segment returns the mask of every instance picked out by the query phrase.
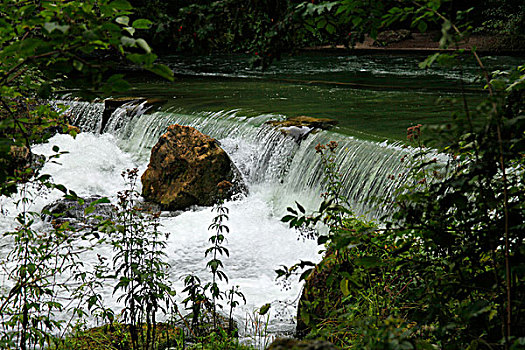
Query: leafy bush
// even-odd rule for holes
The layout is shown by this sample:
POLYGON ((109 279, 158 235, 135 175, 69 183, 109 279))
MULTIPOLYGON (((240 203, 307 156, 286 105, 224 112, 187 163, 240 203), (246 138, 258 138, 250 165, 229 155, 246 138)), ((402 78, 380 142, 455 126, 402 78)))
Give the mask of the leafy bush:
MULTIPOLYGON (((525 148, 524 88, 525 68, 521 66, 513 70, 493 73, 491 78, 485 71, 487 98, 473 109, 463 97, 464 111, 453 115, 450 123, 430 130, 434 136, 433 147, 447 156, 445 163, 439 166, 421 140, 422 125, 408 128, 407 136, 414 148, 413 158, 410 163, 413 182, 399 191, 393 216, 380 219, 384 226, 379 227, 352 217, 352 212, 338 190, 338 172, 333 161, 336 145, 332 143, 315 147, 322 159, 327 174, 325 199, 316 213, 307 216, 300 204, 282 219, 293 227, 313 226, 321 222, 328 226, 328 235, 318 237, 318 242, 326 246, 326 256, 311 274, 305 271, 306 285, 298 316, 312 335, 328 338, 343 346, 406 349, 433 346, 450 349, 471 347, 502 348, 519 347, 525 340, 524 276, 525 272, 524 222, 525 172, 523 156, 525 148)), ((417 7, 392 9, 384 20, 396 20, 415 15, 417 21, 440 20, 443 26, 442 47, 450 47, 466 36, 471 27, 467 24, 457 26, 439 12, 438 1, 423 5, 412 2, 417 7)), ((420 64, 425 67, 435 62, 460 60, 457 55, 435 54, 420 64)), ((302 262, 290 268, 278 271, 279 276, 287 276, 309 263, 302 262)), ((473 48, 471 52, 484 72, 483 63, 473 48)))

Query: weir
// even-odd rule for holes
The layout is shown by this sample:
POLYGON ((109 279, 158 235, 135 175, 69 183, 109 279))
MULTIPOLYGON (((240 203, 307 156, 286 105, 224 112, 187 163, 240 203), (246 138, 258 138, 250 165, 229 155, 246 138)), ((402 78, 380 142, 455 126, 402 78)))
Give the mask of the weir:
MULTIPOLYGON (((310 134, 303 140, 299 142, 275 127, 265 124, 268 120, 283 119, 283 116, 270 114, 247 117, 237 110, 214 112, 186 113, 177 110, 159 111, 149 114, 143 105, 127 104, 115 109, 102 132, 113 134, 118 140, 119 147, 134 157, 138 163, 147 163, 151 149, 170 124, 178 124, 190 126, 217 139, 238 167, 250 186, 270 183, 274 188, 273 206, 276 215, 282 215, 286 207, 297 200, 311 210, 315 210, 321 199, 320 195, 323 191, 323 168, 319 157, 314 149, 317 144, 324 144, 330 141, 338 142, 336 161, 339 167, 343 186, 343 194, 349 201, 355 214, 370 219, 376 219, 390 212, 395 191, 400 182, 391 180, 390 175, 398 176, 406 172, 406 167, 400 159, 410 151, 399 144, 385 142, 381 143, 363 140, 340 134, 335 131, 320 131, 310 134)), ((102 114, 104 110, 103 103, 59 101, 70 106, 69 112, 75 125, 79 126, 84 132, 99 133, 101 126, 102 114)))
MULTIPOLYGON (((81 128, 82 132, 74 139, 68 135, 54 135, 47 144, 35 145, 34 152, 49 157, 55 154, 55 144, 64 152, 56 162, 47 162, 41 173, 51 175, 54 181, 84 197, 98 195, 107 197, 115 204, 118 192, 127 187, 120 175, 126 169, 137 167, 141 174, 146 168, 152 148, 169 125, 176 123, 191 126, 217 139, 240 170, 249 189, 249 195, 225 203, 229 210, 227 245, 230 255, 222 258, 225 272, 231 282, 220 289, 238 285, 248 302, 236 309, 235 316, 240 325, 262 305, 270 302, 272 306, 268 327, 269 332, 292 332, 295 327, 297 298, 302 288, 295 275, 285 286, 276 283, 276 269, 283 265, 291 266, 300 260, 316 262, 320 260, 323 247, 301 235, 279 219, 286 214, 286 208, 298 202, 311 212, 318 208, 323 190, 323 166, 314 146, 332 141, 338 142, 336 161, 340 169, 344 195, 348 198, 355 215, 374 220, 390 213, 394 194, 403 177, 398 181, 390 180, 391 176, 407 171, 400 158, 412 151, 394 143, 361 140, 338 132, 338 130, 313 132, 300 142, 265 122, 272 120, 285 119, 284 115, 272 114, 247 115, 241 110, 189 113, 181 109, 168 109, 150 113, 144 104, 125 104, 115 110, 102 124, 105 104, 74 101, 54 101, 69 106, 68 112, 71 123, 81 128)), ((204 253, 209 245, 209 226, 216 214, 209 207, 200 207, 179 213, 162 213, 159 230, 166 234, 166 261, 170 267, 168 276, 179 297, 183 299, 184 277, 191 273, 199 276, 205 284, 210 278, 204 253)), ((0 228, 5 231, 13 229, 17 212, 16 199, 4 199, 3 206, 9 214, 0 217, 0 228)), ((83 255, 82 260, 88 268, 96 263, 99 255, 111 260, 113 253, 112 248, 104 245, 83 255)), ((111 281, 100 292, 105 305, 118 313, 122 306, 117 295, 112 293, 111 281)), ((59 190, 42 195, 36 194, 32 209, 36 212, 63 195, 59 190)), ((0 257, 5 257, 13 243, 6 240, 0 250, 0 257)), ((0 272, 0 281, 8 288, 12 282, 0 272)), ((45 230, 48 223, 36 222, 37 229, 45 230)), ((66 311, 56 316, 65 319, 69 317, 66 311)), ((249 327, 243 336, 250 337, 249 327)), ((96 325, 96 319, 90 319, 90 324, 96 325)))
MULTIPOLYGON (((336 161, 340 169, 344 195, 348 197, 355 215, 375 219, 390 212, 395 191, 401 181, 391 181, 388 176, 407 171, 400 159, 412 151, 397 144, 372 142, 347 136, 334 130, 310 133, 301 143, 265 122, 270 120, 284 119, 284 115, 268 114, 248 116, 240 110, 190 113, 175 109, 148 113, 145 105, 127 104, 116 109, 106 121, 101 134, 104 104, 73 101, 54 101, 71 107, 68 111, 71 123, 80 127, 83 131, 74 139, 68 135, 55 135, 48 143, 34 146, 34 153, 53 156, 55 145, 65 152, 57 162, 48 162, 41 171, 45 174, 50 174, 54 181, 85 197, 96 195, 106 196, 115 203, 117 192, 127 188, 120 175, 123 170, 136 167, 143 173, 148 163, 151 149, 169 125, 177 123, 192 126, 218 140, 240 170, 249 189, 249 195, 225 203, 229 210, 227 246, 231 256, 222 258, 229 283, 225 288, 238 285, 246 297, 248 303, 237 308, 234 314, 241 326, 257 308, 267 303, 273 304, 268 326, 269 332, 294 331, 297 299, 302 285, 294 278, 285 286, 276 283, 276 270, 282 265, 291 266, 300 260, 318 262, 323 248, 314 241, 306 239, 279 219, 286 214, 286 207, 293 206, 296 200, 310 212, 318 208, 323 190, 323 167, 314 146, 332 141, 338 142, 336 161)), ((166 233, 166 261, 170 265, 169 278, 181 298, 184 278, 189 273, 197 274, 205 283, 210 278, 204 253, 209 244, 209 226, 216 214, 211 208, 199 207, 177 214, 165 213, 161 216, 159 231, 166 233)), ((0 217, 0 227, 5 231, 13 229, 17 212, 16 201, 5 198, 4 206, 10 214, 0 217)), ((98 254, 110 260, 113 254, 111 247, 102 246, 81 256, 87 267, 96 263, 98 254)), ((122 307, 109 284, 101 292, 106 306, 118 312, 122 307)), ((56 190, 43 196, 37 195, 32 210, 38 212, 47 204, 63 196, 56 190)), ((5 241, 0 256, 4 257, 13 243, 5 241)), ((0 280, 8 287, 11 283, 0 273, 0 280)), ((47 224, 38 221, 37 226, 45 231, 47 224)), ((251 336, 247 328, 245 336, 251 336)), ((68 318, 66 313, 59 317, 68 318)))

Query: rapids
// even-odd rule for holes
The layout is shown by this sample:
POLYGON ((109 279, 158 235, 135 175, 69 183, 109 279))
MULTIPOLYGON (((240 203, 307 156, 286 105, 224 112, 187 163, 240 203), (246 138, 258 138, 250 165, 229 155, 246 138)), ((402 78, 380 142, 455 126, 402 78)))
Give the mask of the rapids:
MULTIPOLYGON (((400 158, 408 151, 395 144, 371 142, 326 131, 311 134, 300 143, 263 122, 282 117, 278 115, 263 115, 247 117, 236 111, 205 113, 180 113, 176 111, 145 113, 146 109, 128 105, 118 108, 113 114, 101 134, 100 125, 103 103, 71 102, 61 101, 71 106, 70 113, 75 123, 84 130, 74 139, 68 135, 56 135, 46 144, 35 146, 33 152, 49 156, 53 154, 52 146, 57 146, 65 153, 55 162, 47 163, 42 171, 52 176, 54 181, 64 185, 81 196, 98 195, 106 196, 115 202, 117 192, 126 186, 119 174, 126 169, 137 167, 141 174, 146 168, 150 150, 168 125, 176 123, 193 126, 218 140, 241 171, 249 187, 248 196, 225 203, 230 212, 226 245, 231 256, 222 258, 231 285, 239 285, 248 302, 236 310, 235 315, 241 324, 249 319, 254 309, 272 302, 270 331, 293 330, 296 300, 300 292, 301 285, 295 282, 285 286, 276 283, 274 271, 282 265, 289 266, 301 260, 319 261, 321 248, 313 241, 304 239, 279 220, 296 200, 312 211, 321 201, 323 170, 313 146, 335 139, 339 144, 337 162, 340 167, 346 195, 350 200, 356 214, 370 218, 388 212, 395 185, 387 175, 404 171, 400 158), (371 203, 374 197, 382 198, 379 206, 371 203)), ((171 280, 180 294, 183 288, 182 278, 191 272, 206 280, 210 278, 205 266, 204 250, 210 245, 208 227, 214 215, 210 208, 195 208, 176 216, 164 215, 161 219, 161 231, 169 233, 166 252, 169 264, 171 280)), ((1 205, 4 211, 0 224, 3 232, 13 228, 13 219, 17 211, 12 201, 4 198, 1 205)), ((40 211, 44 205, 60 197, 59 191, 37 193, 31 210, 40 211)), ((100 247, 97 251, 86 254, 83 259, 88 266, 95 263, 96 254, 113 255, 110 247, 100 247)), ((109 286, 101 291, 108 306, 117 310, 121 307, 109 286)), ((12 243, 4 242, 0 253, 4 257, 12 243)), ((10 284, 3 274, 2 284, 6 289, 10 284)), ((37 227, 45 228, 46 223, 37 223, 37 227)))

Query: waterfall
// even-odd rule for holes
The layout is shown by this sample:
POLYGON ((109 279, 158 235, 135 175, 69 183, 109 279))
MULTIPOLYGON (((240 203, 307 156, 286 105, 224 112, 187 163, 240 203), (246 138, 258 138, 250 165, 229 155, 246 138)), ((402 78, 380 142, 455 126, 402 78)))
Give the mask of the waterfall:
POLYGON ((51 103, 54 105, 63 104, 69 107, 66 113, 68 114, 70 121, 73 125, 78 126, 82 130, 91 131, 100 130, 102 119, 102 114, 104 110, 104 103, 94 103, 74 101, 56 101, 51 103))
MULTIPOLYGON (((270 114, 248 117, 236 110, 215 112, 185 113, 177 110, 160 111, 148 114, 143 105, 127 105, 115 109, 103 131, 117 137, 120 148, 133 155, 136 160, 141 163, 148 161, 151 149, 170 124, 178 124, 191 126, 208 135, 217 139, 239 168, 249 185, 255 186, 263 183, 272 184, 275 188, 274 195, 271 199, 276 215, 284 214, 284 208, 297 200, 311 210, 315 209, 321 200, 320 195, 323 190, 323 167, 319 158, 314 149, 317 144, 324 144, 330 141, 338 142, 336 162, 339 167, 344 190, 343 194, 348 198, 355 214, 370 219, 379 217, 390 212, 393 198, 398 182, 390 180, 389 176, 405 173, 406 169, 400 159, 410 151, 400 146, 385 142, 381 143, 362 140, 332 131, 322 131, 311 133, 302 141, 298 142, 277 128, 264 123, 270 120, 283 119, 283 116, 270 114)), ((74 117, 74 121, 83 131, 96 132, 100 131, 100 120, 104 108, 102 103, 66 102, 71 107, 70 112, 74 117)))
MULTIPOLYGON (((410 151, 394 144, 366 141, 340 134, 337 130, 312 132, 300 142, 276 128, 265 123, 270 120, 283 119, 282 115, 266 114, 249 117, 239 110, 213 112, 187 113, 181 110, 168 110, 146 113, 148 109, 145 103, 125 104, 110 115, 104 114, 104 103, 92 103, 73 101, 56 101, 55 104, 67 104, 70 121, 83 130, 75 139, 67 135, 54 135, 47 144, 35 145, 34 152, 48 157, 53 156, 55 145, 65 152, 57 162, 48 162, 41 171, 81 196, 102 195, 115 201, 117 192, 126 187, 119 175, 124 169, 136 167, 144 171, 148 162, 151 149, 169 125, 177 123, 191 126, 217 139, 243 174, 250 191, 248 196, 226 203, 229 209, 227 244, 231 256, 221 258, 231 285, 239 285, 248 301, 234 312, 240 323, 258 307, 270 302, 273 314, 269 321, 269 332, 293 331, 294 327, 295 304, 302 285, 294 280, 284 288, 275 283, 275 270, 282 265, 290 266, 301 260, 320 261, 319 247, 314 240, 300 239, 297 232, 280 221, 287 207, 299 202, 310 211, 317 209, 323 189, 323 167, 314 147, 332 141, 338 142, 336 161, 339 167, 345 195, 349 200, 355 213, 371 219, 389 212, 396 185, 395 181, 389 180, 389 175, 406 171, 399 159, 410 151), (381 206, 374 205, 373 198, 381 198, 381 206)), ((176 216, 162 215, 159 230, 167 234, 166 259, 170 267, 169 280, 178 292, 184 290, 183 279, 190 272, 205 280, 209 279, 204 253, 209 244, 209 224, 216 214, 209 208, 197 208, 176 216)), ((16 199, 0 198, 8 214, 0 217, 0 227, 5 233, 15 227, 16 199)), ((82 260, 88 269, 96 263, 98 254, 111 260, 112 252, 109 246, 100 246, 96 251, 84 253, 82 260)), ((122 306, 112 291, 111 280, 100 292, 106 306, 117 312, 122 306)), ((38 213, 44 205, 62 196, 59 190, 41 195, 37 192, 31 209, 38 213)), ((5 236, 0 249, 0 258, 5 259, 13 243, 5 236)), ((5 273, 0 272, 0 284, 8 288, 14 283, 5 273)), ((46 230, 46 222, 36 222, 37 229, 46 230)), ((58 317, 69 318, 66 311, 58 317)))

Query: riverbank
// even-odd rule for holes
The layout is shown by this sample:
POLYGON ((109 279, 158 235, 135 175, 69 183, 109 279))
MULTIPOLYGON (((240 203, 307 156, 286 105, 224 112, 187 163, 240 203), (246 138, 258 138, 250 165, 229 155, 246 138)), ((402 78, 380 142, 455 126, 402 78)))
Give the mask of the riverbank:
POLYGON ((337 53, 348 52, 364 54, 376 54, 387 53, 392 54, 401 53, 428 54, 438 52, 451 52, 457 49, 468 49, 475 48, 477 52, 489 55, 504 55, 521 57, 525 57, 525 38, 521 36, 491 35, 473 35, 467 40, 459 43, 457 48, 442 49, 439 44, 439 40, 441 36, 441 32, 430 32, 426 33, 409 33, 406 37, 399 40, 389 40, 379 43, 367 35, 362 43, 358 43, 352 48, 345 47, 344 45, 330 46, 320 46, 304 48, 301 52, 311 52, 320 51, 324 53, 329 52, 335 52, 337 53))

